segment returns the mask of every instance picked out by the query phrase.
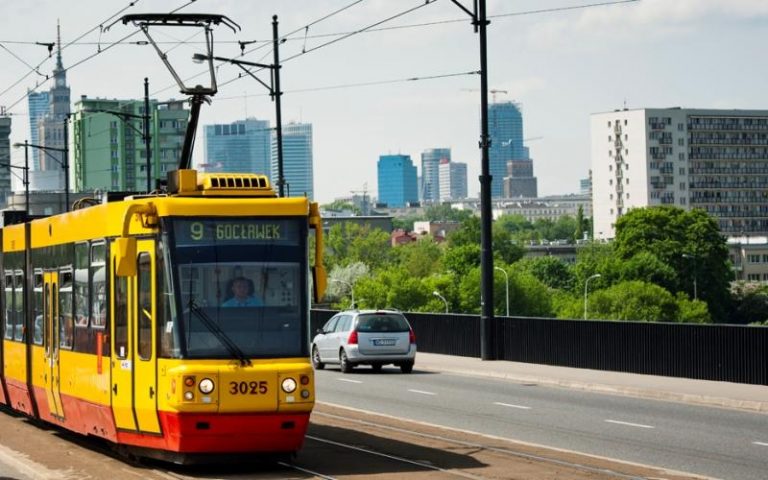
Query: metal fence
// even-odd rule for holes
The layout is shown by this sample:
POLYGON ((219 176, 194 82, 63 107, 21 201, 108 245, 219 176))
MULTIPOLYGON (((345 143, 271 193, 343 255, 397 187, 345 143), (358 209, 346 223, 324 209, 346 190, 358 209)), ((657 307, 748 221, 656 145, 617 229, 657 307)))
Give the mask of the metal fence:
MULTIPOLYGON (((520 362, 633 373, 764 385, 768 385, 768 327, 755 327, 736 325, 704 325, 636 322, 593 321, 514 317, 495 317, 491 349, 496 359, 520 362)), ((473 357, 480 357, 480 320, 478 315, 405 313, 415 332, 419 350, 424 352, 473 357)), ((311 330, 312 334, 337 312, 328 310, 311 310, 311 330)))

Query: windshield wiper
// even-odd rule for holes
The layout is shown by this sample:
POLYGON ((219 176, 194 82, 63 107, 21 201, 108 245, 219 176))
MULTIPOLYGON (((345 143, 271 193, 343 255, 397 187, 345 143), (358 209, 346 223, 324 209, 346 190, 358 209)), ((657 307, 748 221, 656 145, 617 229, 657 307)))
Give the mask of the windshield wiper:
POLYGON ((189 305, 190 312, 195 313, 204 325, 220 342, 229 352, 233 357, 238 359, 242 366, 251 365, 251 361, 245 354, 215 322, 196 304, 193 298, 190 298, 189 305))

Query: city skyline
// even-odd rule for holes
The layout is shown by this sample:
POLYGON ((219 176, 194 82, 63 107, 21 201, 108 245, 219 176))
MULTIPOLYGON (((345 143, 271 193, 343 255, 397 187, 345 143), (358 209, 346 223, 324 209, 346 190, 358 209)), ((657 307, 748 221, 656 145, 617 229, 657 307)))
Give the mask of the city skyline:
MULTIPOLYGON (((179 10, 184 13, 207 12, 226 14, 245 28, 236 36, 225 29, 216 30, 216 55, 238 57, 237 40, 270 40, 272 13, 279 16, 281 35, 296 31, 281 48, 284 125, 292 121, 313 123, 315 198, 326 203, 366 184, 376 191, 376 162, 381 153, 403 153, 415 158, 426 148, 451 148, 453 161, 468 163, 469 196, 479 192, 479 77, 464 74, 478 69, 478 40, 465 14, 450 2, 396 1, 375 0, 343 3, 324 1, 265 1, 255 5, 201 0, 179 10), (354 35, 326 46, 322 45, 342 37, 325 35, 358 30, 409 9, 415 10, 379 27, 409 27, 354 35), (353 6, 317 24, 307 25, 349 5, 353 6), (340 185, 336 172, 343 169, 346 179, 340 185)), ((760 109, 766 105, 762 81, 767 67, 753 60, 761 55, 760 27, 768 15, 768 3, 752 0, 735 3, 722 0, 648 0, 614 5, 522 15, 514 13, 581 6, 590 2, 564 1, 515 2, 489 1, 489 88, 497 91, 489 100, 518 102, 522 105, 526 138, 538 138, 528 146, 535 161, 540 195, 579 192, 579 180, 588 177, 590 158, 589 115, 624 108, 666 107, 760 109), (734 75, 749 64, 749 75, 734 75)), ((10 22, 0 41, 9 51, 0 52, 4 67, 0 73, 0 104, 13 115, 11 143, 29 138, 26 92, 40 82, 37 92, 50 90, 55 58, 35 42, 55 41, 57 18, 61 22, 64 63, 73 98, 141 98, 143 77, 149 77, 151 97, 161 101, 183 98, 161 62, 139 33, 124 40, 130 44, 111 45, 136 30, 118 23, 103 33, 98 27, 123 8, 125 13, 174 11, 188 2, 160 1, 128 8, 128 2, 82 1, 75 10, 70 2, 45 1, 3 6, 8 18, 35 18, 34 29, 24 22, 10 22), (29 72, 40 63, 39 74, 29 72)), ((274 107, 265 88, 227 64, 219 67, 220 88, 211 106, 203 105, 200 124, 230 123, 250 115, 274 122, 274 107)), ((202 49, 198 38, 177 28, 174 35, 159 38, 175 60, 187 59, 202 49)), ((270 46, 258 42, 243 60, 271 62, 270 46)), ((22 164, 24 153, 15 148, 11 153, 13 164, 22 164)), ((198 142, 194 162, 203 161, 202 142, 198 142)))

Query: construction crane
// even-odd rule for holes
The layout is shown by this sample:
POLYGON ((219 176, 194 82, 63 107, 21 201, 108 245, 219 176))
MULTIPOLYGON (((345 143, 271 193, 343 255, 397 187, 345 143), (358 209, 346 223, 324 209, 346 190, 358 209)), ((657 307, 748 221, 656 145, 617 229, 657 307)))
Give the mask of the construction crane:
MULTIPOLYGON (((509 92, 505 90, 497 89, 490 89, 489 91, 492 95, 492 103, 496 103, 496 94, 499 93, 508 94, 509 92)), ((463 88, 460 90, 465 91, 470 91, 475 92, 480 91, 479 89, 475 89, 463 88)))
POLYGON ((366 216, 370 215, 370 211, 368 199, 367 182, 364 182, 362 190, 352 190, 350 191, 353 195, 362 194, 361 215, 366 216))

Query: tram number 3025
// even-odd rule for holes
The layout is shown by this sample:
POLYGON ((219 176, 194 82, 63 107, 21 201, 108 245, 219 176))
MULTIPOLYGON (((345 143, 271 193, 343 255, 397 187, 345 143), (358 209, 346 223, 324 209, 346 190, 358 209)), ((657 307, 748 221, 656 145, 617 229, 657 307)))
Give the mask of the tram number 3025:
POLYGON ((268 381, 252 381, 248 382, 244 381, 238 382, 233 381, 229 383, 229 393, 233 395, 251 395, 266 394, 268 391, 268 381))

